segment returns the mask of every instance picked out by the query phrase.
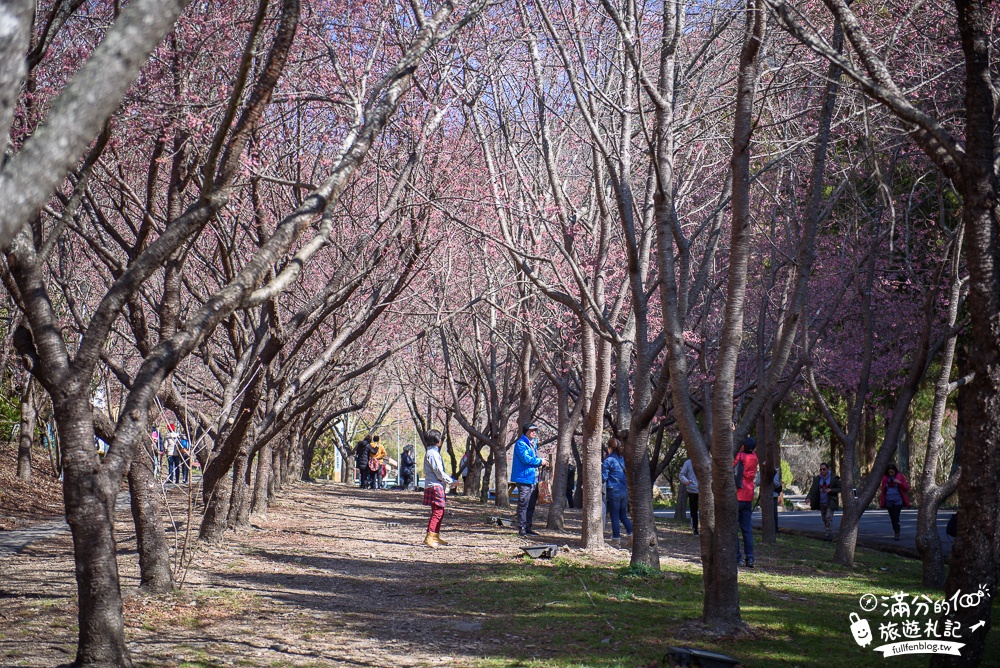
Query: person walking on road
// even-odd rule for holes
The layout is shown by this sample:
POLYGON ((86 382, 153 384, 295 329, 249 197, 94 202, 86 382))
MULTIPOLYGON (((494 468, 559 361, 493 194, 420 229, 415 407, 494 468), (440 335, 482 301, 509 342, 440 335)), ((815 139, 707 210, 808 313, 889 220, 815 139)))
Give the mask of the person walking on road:
POLYGON ((445 472, 443 460, 441 456, 439 446, 442 434, 437 430, 429 430, 425 436, 425 445, 426 449, 424 463, 425 485, 423 500, 423 505, 432 507, 424 543, 427 547, 435 548, 448 544, 440 536, 440 529, 446 505, 446 496, 447 488, 455 485, 456 481, 445 472))
POLYGON ((828 464, 824 461, 819 468, 819 474, 814 479, 809 493, 810 507, 814 510, 820 510, 825 529, 825 541, 832 541, 832 521, 834 513, 838 506, 840 487, 840 478, 832 473, 828 464))
POLYGON ((537 439, 538 429, 533 423, 529 422, 523 425, 522 434, 515 443, 511 476, 510 480, 517 485, 518 495, 517 513, 518 529, 519 537, 540 535, 532 530, 533 517, 538 497, 537 477, 538 469, 547 465, 546 461, 537 455, 537 439))
MULTIPOLYGON (((742 535, 745 558, 744 565, 748 568, 753 568, 755 563, 754 552, 754 542, 752 528, 752 511, 754 492, 758 468, 758 459, 755 453, 756 443, 752 437, 746 436, 740 451, 734 460, 734 468, 737 486, 736 494, 738 503, 738 517, 739 531, 742 535)), ((737 539, 737 562, 741 561, 739 533, 737 539)))
POLYGON ((627 514, 628 500, 628 491, 626 481, 625 462, 621 452, 622 448, 621 443, 616 437, 610 437, 608 444, 609 453, 602 465, 602 480, 607 484, 607 511, 612 523, 612 546, 621 547, 621 525, 624 524, 630 546, 632 535, 632 524, 627 514))
POLYGON ((900 515, 903 507, 909 507, 910 503, 907 494, 910 487, 907 481, 894 464, 890 464, 886 473, 882 478, 879 505, 888 511, 894 533, 894 540, 900 541, 900 515))
POLYGON ((691 525, 693 529, 693 535, 699 535, 699 505, 699 490, 697 476, 690 458, 688 458, 684 463, 680 472, 680 480, 687 490, 687 496, 689 504, 691 517, 691 525))

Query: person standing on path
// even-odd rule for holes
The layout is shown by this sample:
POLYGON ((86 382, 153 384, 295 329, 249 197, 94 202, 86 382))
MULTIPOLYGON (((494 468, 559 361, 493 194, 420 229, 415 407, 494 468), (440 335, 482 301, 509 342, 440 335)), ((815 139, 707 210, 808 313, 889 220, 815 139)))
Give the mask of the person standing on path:
POLYGON ((900 515, 903 507, 909 507, 910 503, 906 493, 908 492, 910 487, 904 476, 898 470, 895 464, 890 464, 886 473, 882 478, 879 504, 881 508, 887 509, 894 533, 894 540, 900 541, 900 515))
POLYGON ((575 466, 569 463, 567 471, 567 483, 565 493, 567 501, 567 507, 573 510, 574 506, 575 480, 575 466))
POLYGON ((511 481, 517 485, 518 494, 517 515, 519 537, 540 535, 532 530, 532 521, 538 497, 537 478, 537 469, 548 465, 537 453, 537 437, 538 429, 533 423, 529 422, 523 425, 522 434, 515 443, 512 467, 511 481))
POLYGON ((179 484, 181 479, 181 437, 172 423, 168 425, 168 432, 163 436, 164 444, 164 451, 166 452, 168 464, 168 482, 175 484, 179 484))
POLYGON ((361 489, 370 489, 373 481, 374 472, 370 469, 369 464, 373 450, 367 436, 358 443, 355 450, 356 462, 356 467, 359 473, 359 485, 361 489))
POLYGON ((621 452, 621 443, 616 437, 611 437, 608 442, 609 455, 604 459, 602 466, 602 480, 607 484, 607 511, 612 523, 612 546, 621 547, 621 523, 625 526, 628 541, 631 542, 632 534, 632 524, 627 515, 628 499, 628 493, 625 470, 625 462, 621 452))
POLYGON ((838 506, 838 496, 841 490, 839 477, 833 474, 826 462, 821 462, 819 469, 819 475, 814 478, 809 494, 810 506, 812 510, 820 510, 825 529, 825 541, 832 541, 832 521, 834 513, 838 506))
POLYGON ((446 505, 446 487, 454 486, 456 481, 445 472, 443 460, 441 456, 439 447, 441 436, 439 430, 429 430, 425 436, 425 444, 426 450, 424 462, 425 486, 423 500, 423 505, 432 507, 424 543, 427 547, 435 548, 448 544, 440 538, 440 529, 446 505))
MULTIPOLYGON (((742 535, 745 555, 745 567, 754 568, 754 542, 752 530, 752 508, 758 465, 758 459, 755 453, 756 443, 752 437, 746 436, 741 449, 734 461, 734 469, 737 474, 737 485, 738 517, 739 531, 742 535)), ((737 561, 741 561, 739 533, 737 539, 737 561)))
POLYGON ((688 458, 683 464, 679 475, 681 483, 685 485, 687 492, 691 517, 691 525, 693 529, 693 535, 699 535, 699 525, 698 521, 699 517, 699 490, 697 476, 690 458, 688 458))
POLYGON ((379 435, 371 435, 371 443, 372 455, 377 462, 377 466, 373 469, 372 484, 372 488, 376 489, 380 489, 384 488, 384 480, 386 472, 385 460, 387 453, 385 447, 381 444, 379 435))
POLYGON ((416 464, 413 452, 413 445, 409 444, 405 446, 401 455, 400 478, 400 484, 402 488, 408 490, 414 482, 415 468, 416 464))
POLYGON ((781 499, 782 487, 781 472, 780 468, 775 473, 772 483, 773 508, 775 533, 779 533, 778 516, 778 510, 781 499))
POLYGON ((190 443, 185 435, 181 435, 179 439, 181 462, 180 461, 182 482, 183 485, 188 485, 191 465, 191 458, 190 443))

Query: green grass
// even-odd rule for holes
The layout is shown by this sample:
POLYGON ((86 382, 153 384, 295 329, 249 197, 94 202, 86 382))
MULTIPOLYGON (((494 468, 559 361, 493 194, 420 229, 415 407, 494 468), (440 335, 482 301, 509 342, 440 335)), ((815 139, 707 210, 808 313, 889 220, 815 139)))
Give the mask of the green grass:
MULTIPOLYGON (((876 626, 882 613, 867 614, 877 641, 866 649, 858 647, 849 632, 849 613, 861 611, 857 602, 862 594, 888 595, 900 591, 940 598, 940 593, 920 587, 920 564, 916 561, 870 550, 859 550, 853 570, 833 565, 831 545, 802 537, 782 536, 777 546, 757 545, 757 570, 739 572, 742 616, 751 628, 748 638, 714 638, 699 625, 703 593, 700 564, 673 562, 661 572, 629 568, 625 559, 615 567, 597 567, 571 557, 534 561, 519 558, 502 565, 483 566, 460 584, 453 583, 433 590, 454 596, 452 613, 485 614, 492 620, 486 623, 483 636, 502 639, 495 653, 476 662, 485 668, 504 666, 583 668, 612 667, 633 668, 659 661, 670 645, 704 648, 732 655, 749 668, 855 666, 904 667, 928 665, 927 655, 885 658, 871 649, 881 643, 876 626)), ((992 631, 983 665, 1000 665, 1000 633, 992 631)), ((660 553, 670 555, 669 545, 694 538, 665 526, 670 535, 660 553)))

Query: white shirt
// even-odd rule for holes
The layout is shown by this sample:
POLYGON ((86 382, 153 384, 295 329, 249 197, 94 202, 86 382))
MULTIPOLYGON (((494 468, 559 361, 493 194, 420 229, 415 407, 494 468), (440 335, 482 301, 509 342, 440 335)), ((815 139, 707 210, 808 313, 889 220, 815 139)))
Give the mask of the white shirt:
POLYGON ((440 452, 439 446, 433 446, 426 449, 424 464, 424 469, 425 485, 437 484, 446 488, 455 480, 445 473, 444 464, 440 452))
POLYGON ((168 431, 166 435, 163 437, 165 454, 168 456, 173 456, 179 454, 180 442, 180 436, 178 432, 174 431, 168 431))
POLYGON ((686 487, 688 493, 693 494, 699 493, 698 481, 691 460, 687 459, 684 463, 680 472, 680 480, 686 487))

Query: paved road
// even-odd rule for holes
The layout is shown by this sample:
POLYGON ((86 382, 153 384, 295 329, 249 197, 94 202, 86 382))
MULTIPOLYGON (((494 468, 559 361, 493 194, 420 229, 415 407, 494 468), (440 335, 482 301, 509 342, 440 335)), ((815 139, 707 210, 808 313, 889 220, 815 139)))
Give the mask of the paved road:
MULTIPOLYGON (((60 518, 34 525, 28 528, 5 531, 0 531, 0 557, 18 553, 33 543, 37 541, 53 537, 70 530, 65 518, 60 518)), ((129 492, 123 491, 117 496, 115 510, 119 511, 128 510, 130 502, 129 492)))
MULTIPOLYGON (((917 509, 904 509, 900 516, 901 534, 900 542, 895 541, 888 512, 884 510, 868 510, 862 515, 859 525, 859 540, 885 546, 900 546, 915 550, 917 509)), ((814 531, 818 534, 823 534, 823 524, 819 511, 797 511, 788 513, 779 513, 779 526, 799 531, 814 531)), ((938 514, 938 529, 944 555, 950 554, 953 542, 952 538, 946 534, 946 526, 952 513, 945 511, 938 514)), ((836 512, 833 521, 834 533, 838 532, 842 513, 836 512)), ((760 513, 756 512, 754 519, 754 526, 761 526, 760 513)))
MULTIPOLYGON (((916 554, 915 539, 917 510, 904 509, 901 514, 901 541, 894 541, 892 527, 886 510, 869 510, 864 513, 859 523, 859 542, 867 546, 897 548, 916 554)), ((779 513, 779 527, 813 534, 821 539, 824 532, 823 524, 819 511, 796 511, 792 512, 779 513)), ((950 554, 954 540, 945 533, 946 526, 952 512, 944 511, 938 515, 938 528, 944 554, 950 554)), ((841 514, 838 510, 833 519, 834 534, 839 530, 841 514)), ((654 512, 657 517, 673 518, 674 514, 673 510, 654 512)), ((753 523, 756 528, 761 526, 761 516, 759 510, 753 513, 753 523)))

